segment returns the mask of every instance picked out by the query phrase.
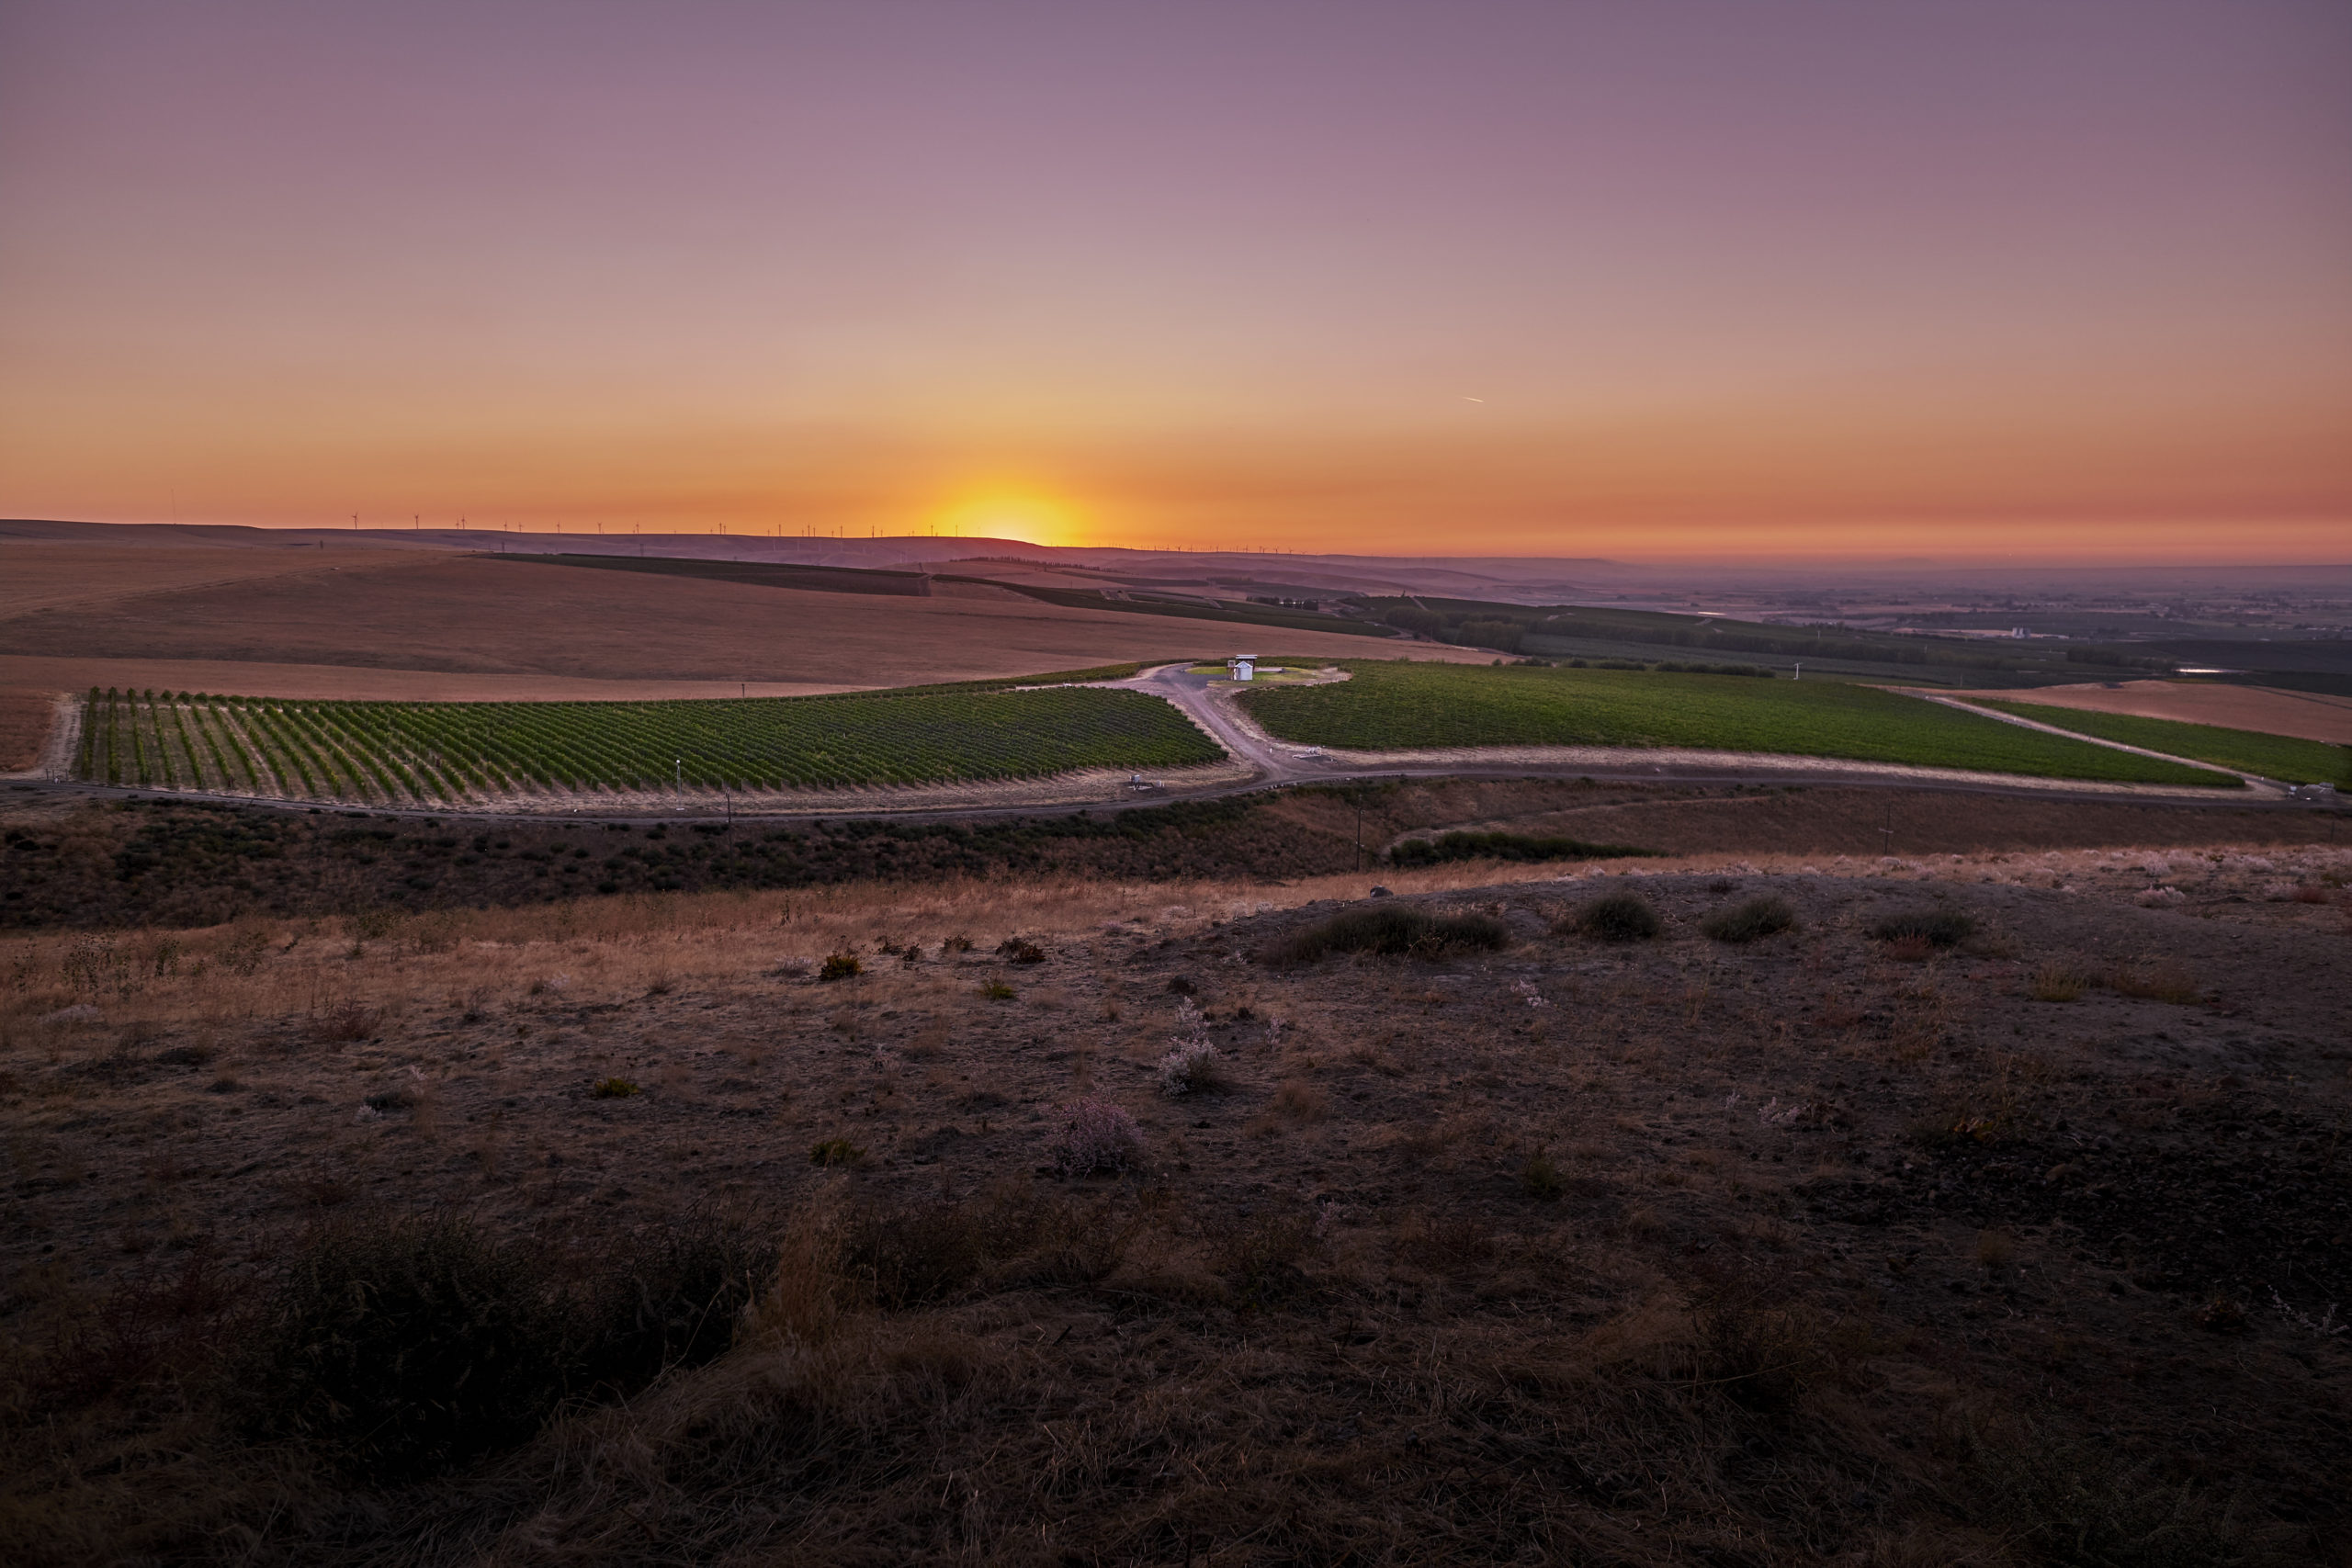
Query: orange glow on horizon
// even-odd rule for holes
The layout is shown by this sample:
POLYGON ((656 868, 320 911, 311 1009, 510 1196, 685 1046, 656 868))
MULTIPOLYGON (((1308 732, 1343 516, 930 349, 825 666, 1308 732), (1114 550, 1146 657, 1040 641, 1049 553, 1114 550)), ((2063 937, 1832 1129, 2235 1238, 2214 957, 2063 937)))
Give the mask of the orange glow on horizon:
POLYGON ((923 531, 956 536, 1008 539, 1040 546, 1083 546, 1100 542, 1088 535, 1085 524, 1074 507, 1027 490, 987 490, 951 503, 935 514, 923 531))

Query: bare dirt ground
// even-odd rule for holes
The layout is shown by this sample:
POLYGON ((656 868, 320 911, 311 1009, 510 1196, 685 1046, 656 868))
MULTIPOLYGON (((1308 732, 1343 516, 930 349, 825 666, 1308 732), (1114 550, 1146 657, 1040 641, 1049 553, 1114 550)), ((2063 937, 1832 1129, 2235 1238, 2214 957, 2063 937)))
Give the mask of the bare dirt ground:
POLYGON ((2277 734, 2325 742, 2352 744, 2352 698, 2243 686, 2135 680, 2114 686, 2088 684, 1994 691, 1951 691, 1939 694, 1959 699, 1990 699, 2128 715, 2277 734))
POLYGON ((57 705, 55 694, 46 691, 0 689, 0 773, 23 773, 33 769, 40 761, 55 722, 57 705))
MULTIPOLYGON (((434 553, 288 551, 327 558, 329 568, 209 586, 169 587, 126 570, 144 553, 130 547, 0 546, 0 570, 21 551, 81 552, 76 569, 92 583, 110 584, 121 574, 130 591, 0 617, 0 681, 72 690, 111 683, 264 695, 447 696, 451 676, 497 676, 508 681, 481 695, 585 695, 578 682, 613 682, 611 695, 637 696, 683 682, 718 695, 745 681, 797 692, 864 689, 1215 655, 1256 637, 1260 628, 1118 613, 1067 610, 1020 597, 874 598, 434 553)), ((1303 633, 1280 637, 1286 650, 1328 656, 1407 655, 1408 648, 1374 639, 1303 633)), ((1409 656, 1486 660, 1466 650, 1415 644, 1409 656)), ((259 552, 219 551, 234 563, 259 552)))
POLYGON ((153 593, 215 590, 245 582, 300 580, 338 570, 386 565, 415 557, 361 546, 326 549, 291 546, 203 546, 160 542, 129 534, 117 542, 73 543, 0 537, 0 622, 39 613, 86 609, 153 593))
POLYGON ((1748 853, 1583 871, 1468 865, 1383 875, 1401 897, 1366 901, 1367 880, 941 883, 243 922, 205 931, 27 934, 0 943, 0 1104, 14 1207, 0 1246, 6 1351, 0 1552, 13 1562, 1464 1562, 1951 1564, 2342 1562, 2352 1478, 2352 850, 2213 847, 1828 859, 1748 853), (296 1441, 257 1410, 309 1270, 411 1236, 381 1217, 428 1209, 567 1280, 718 1204, 770 1237, 727 1333, 653 1381, 536 1416, 483 1453, 401 1480, 334 1468, 330 1408, 296 1441), (1283 940, 1335 913, 1405 906, 1499 921, 1498 948, 1271 964, 1283 940), (1057 1176, 1071 1104, 1125 1111, 1138 1139, 1119 1172, 1057 1176), (1574 917, 1612 893, 1638 893, 1665 922, 1654 941, 1597 941, 1574 917), (1706 917, 1759 896, 1784 901, 1794 929, 1742 945, 1708 939, 1706 917), (1213 1050, 1200 1087, 1172 1098, 1162 1082, 1172 1039, 1213 1050), (1887 920, 1935 916, 1950 941, 1882 937, 1887 920))
POLYGON ((637 701, 819 694, 845 689, 835 682, 633 680, 488 674, 239 660, 116 659, 0 655, 0 677, 23 687, 80 694, 94 686, 301 699, 459 702, 562 701, 637 701))

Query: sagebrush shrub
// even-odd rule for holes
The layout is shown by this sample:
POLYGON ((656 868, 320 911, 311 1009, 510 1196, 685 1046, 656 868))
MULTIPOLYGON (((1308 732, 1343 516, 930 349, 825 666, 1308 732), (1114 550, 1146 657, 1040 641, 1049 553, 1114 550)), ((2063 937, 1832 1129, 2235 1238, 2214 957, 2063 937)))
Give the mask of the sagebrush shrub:
POLYGON ((1392 955, 1439 956, 1456 950, 1504 948, 1510 942, 1509 929, 1498 919, 1484 914, 1436 916, 1412 906, 1385 905, 1349 910, 1289 934, 1268 948, 1266 961, 1281 964, 1309 963, 1334 953, 1369 953, 1392 955))
POLYGON ((1702 931, 1713 940, 1741 944, 1790 931, 1797 925, 1795 912, 1786 901, 1776 897, 1758 897, 1713 912, 1702 923, 1702 931))
POLYGON ((1575 929, 1600 940, 1612 942, 1647 941, 1657 937, 1663 929, 1663 921, 1651 902, 1630 890, 1609 894, 1589 904, 1576 913, 1572 920, 1575 929))
POLYGON ((1069 1178, 1127 1169, 1139 1159, 1142 1148, 1141 1133, 1130 1113, 1114 1102, 1092 1097, 1078 1100, 1062 1108, 1061 1123, 1049 1146, 1051 1164, 1057 1174, 1069 1178))
POLYGON ((320 1043, 348 1043, 370 1039, 376 1032, 380 1020, 378 1011, 356 1000, 338 1003, 313 1013, 309 1020, 307 1032, 312 1042, 320 1043))
POLYGON ((1205 1018, 1189 998, 1180 1001, 1177 1017, 1178 1032, 1169 1040, 1170 1049, 1156 1066, 1155 1074, 1160 1090, 1172 1098, 1224 1088, 1227 1084, 1222 1058, 1206 1033, 1205 1018))
POLYGON ((856 955, 843 952, 833 953, 825 959, 817 975, 820 982, 829 982, 856 976, 863 972, 861 961, 856 955))
POLYGON ((1900 912, 1882 919, 1871 929, 1871 936, 1883 942, 1917 941, 1933 947, 1952 947, 1966 940, 1975 931, 1975 919, 1963 910, 1928 908, 1900 912))

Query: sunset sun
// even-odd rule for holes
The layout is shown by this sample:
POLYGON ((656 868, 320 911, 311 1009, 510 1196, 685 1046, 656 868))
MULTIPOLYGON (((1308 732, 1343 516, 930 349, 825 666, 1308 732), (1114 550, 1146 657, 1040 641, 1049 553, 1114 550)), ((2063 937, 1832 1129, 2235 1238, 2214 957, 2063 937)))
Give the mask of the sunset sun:
POLYGON ((966 497, 944 508, 934 519, 939 533, 966 536, 1011 539, 1039 546, 1066 546, 1081 544, 1082 520, 1074 506, 1023 491, 989 491, 966 497))

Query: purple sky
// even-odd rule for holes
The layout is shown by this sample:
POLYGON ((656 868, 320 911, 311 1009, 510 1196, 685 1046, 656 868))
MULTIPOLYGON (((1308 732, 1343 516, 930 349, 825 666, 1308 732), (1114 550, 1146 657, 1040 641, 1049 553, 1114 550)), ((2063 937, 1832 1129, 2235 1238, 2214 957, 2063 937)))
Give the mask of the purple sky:
POLYGON ((128 4, 0 0, 0 509, 8 514, 311 524, 341 516, 900 530, 964 518, 1070 539, 1634 555, 1863 552, 2343 559, 2352 530, 2352 6, 2336 0, 1935 0, 1565 3, 944 4, 128 4))

